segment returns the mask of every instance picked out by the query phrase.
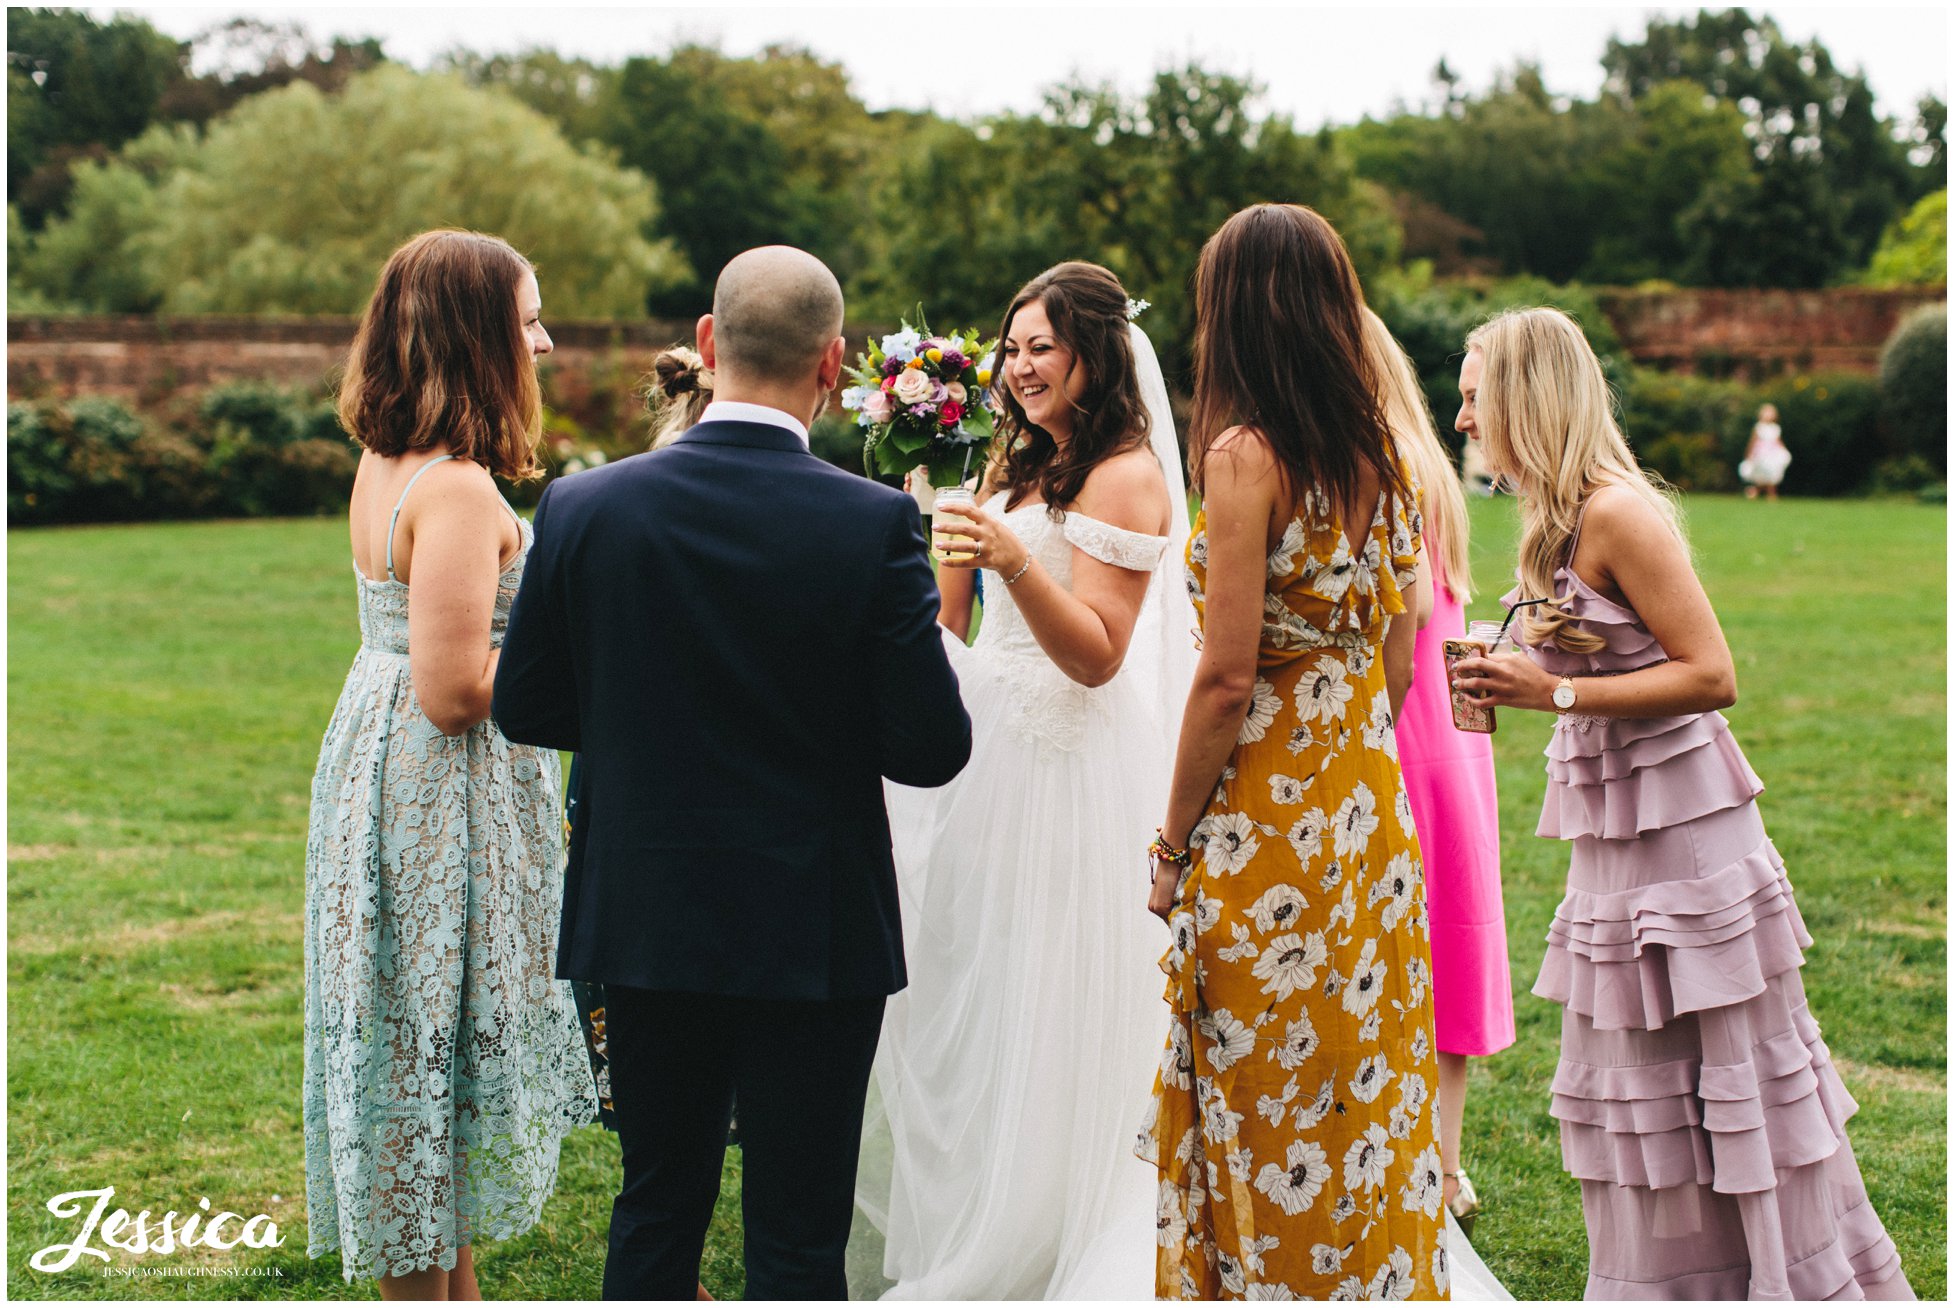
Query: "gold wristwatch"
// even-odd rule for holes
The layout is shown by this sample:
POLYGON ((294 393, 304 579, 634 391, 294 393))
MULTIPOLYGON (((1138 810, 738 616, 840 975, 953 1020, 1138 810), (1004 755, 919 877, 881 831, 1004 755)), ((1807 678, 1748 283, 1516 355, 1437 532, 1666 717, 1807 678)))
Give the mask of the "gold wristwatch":
POLYGON ((1552 694, 1552 702, 1557 713, 1565 714, 1573 709, 1576 703, 1576 692, 1573 679, 1567 676, 1562 676, 1552 694))

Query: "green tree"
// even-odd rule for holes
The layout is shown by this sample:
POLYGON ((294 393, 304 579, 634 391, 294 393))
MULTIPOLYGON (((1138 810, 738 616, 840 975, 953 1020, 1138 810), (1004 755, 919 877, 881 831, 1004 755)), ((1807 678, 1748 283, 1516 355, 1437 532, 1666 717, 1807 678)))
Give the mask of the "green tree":
POLYGON ((608 111, 620 70, 581 58, 567 57, 549 49, 529 48, 515 54, 482 55, 462 48, 445 53, 436 63, 436 71, 454 71, 472 86, 503 91, 554 121, 567 137, 579 143, 604 140, 608 129, 608 111))
POLYGON ((1739 200, 1728 198, 1721 218, 1699 225, 1698 235, 1730 244, 1716 259, 1724 276, 1751 284, 1816 285, 1862 266, 1887 225, 1921 190, 1897 126, 1878 117, 1866 78, 1840 69, 1822 42, 1791 42, 1773 20, 1738 9, 1699 11, 1693 18, 1651 20, 1639 42, 1611 39, 1603 58, 1609 93, 1637 103, 1665 82, 1689 81, 1744 111, 1753 148, 1756 216, 1743 214, 1739 200))
MULTIPOLYGON (((594 147, 578 150, 541 116, 501 94, 474 90, 452 76, 424 76, 388 65, 353 78, 339 95, 325 95, 304 80, 247 100, 197 139, 186 137, 159 177, 143 176, 141 158, 120 158, 90 178, 89 205, 49 228, 30 254, 28 284, 60 285, 63 252, 82 249, 95 239, 113 242, 95 252, 104 265, 134 268, 159 308, 174 313, 351 313, 362 307, 379 267, 398 244, 419 231, 442 226, 475 228, 503 236, 537 263, 548 314, 561 317, 620 317, 639 311, 650 288, 673 280, 680 268, 672 252, 640 235, 657 212, 652 185, 594 147), (138 229, 123 235, 115 224, 134 220, 138 229)), ((167 157, 158 136, 143 145, 167 157)))
POLYGON ((37 228, 65 204, 69 164, 92 151, 101 156, 141 133, 154 119, 164 90, 186 76, 187 48, 140 19, 121 14, 102 24, 78 9, 9 8, 7 15, 9 96, 8 190, 28 227, 37 228))
POLYGON ((1883 237, 1862 279, 1865 284, 1873 286, 1895 286, 1945 284, 1947 268, 1947 191, 1943 188, 1924 197, 1890 227, 1883 237))
POLYGON ((1743 202, 1754 190, 1744 116, 1735 105, 1706 96, 1701 88, 1685 81, 1659 84, 1632 105, 1606 101, 1594 112, 1617 117, 1621 126, 1612 148, 1598 155, 1587 167, 1598 202, 1594 210, 1595 238, 1581 279, 1602 284, 1628 284, 1656 278, 1688 282, 1704 280, 1701 243, 1691 238, 1709 204, 1743 202))

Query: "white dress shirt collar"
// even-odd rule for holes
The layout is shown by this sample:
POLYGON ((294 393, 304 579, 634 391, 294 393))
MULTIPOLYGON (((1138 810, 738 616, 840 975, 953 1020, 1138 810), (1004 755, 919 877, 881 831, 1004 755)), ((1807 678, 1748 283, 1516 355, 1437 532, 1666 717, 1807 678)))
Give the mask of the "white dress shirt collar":
POLYGON ((805 446, 810 444, 809 432, 806 424, 784 411, 767 406, 733 401, 715 400, 708 404, 701 415, 699 422, 732 421, 769 424, 793 431, 805 446))

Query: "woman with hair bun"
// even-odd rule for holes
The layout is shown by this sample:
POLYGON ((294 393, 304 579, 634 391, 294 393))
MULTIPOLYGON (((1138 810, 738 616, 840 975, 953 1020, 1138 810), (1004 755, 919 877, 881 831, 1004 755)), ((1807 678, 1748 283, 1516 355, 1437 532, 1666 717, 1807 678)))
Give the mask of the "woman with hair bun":
POLYGON ((323 739, 313 784, 306 858, 304 1107, 310 1254, 340 1249, 345 1277, 377 1276, 382 1298, 481 1298, 471 1254, 477 1239, 514 1237, 533 1226, 556 1180, 560 1138, 596 1115, 593 1086, 568 985, 554 978, 562 861, 557 754, 508 742, 488 718, 499 649, 532 536, 493 482, 534 476, 542 412, 534 358, 550 351, 534 270, 502 240, 468 231, 429 231, 390 257, 356 334, 338 401, 340 423, 363 447, 348 517, 362 641, 323 739))
POLYGON ((696 350, 676 345, 660 353, 654 360, 652 376, 647 381, 647 406, 653 417, 655 432, 650 448, 662 448, 698 422, 713 397, 713 374, 696 350))
POLYGON ((1871 1206, 1844 1127, 1855 1110, 1807 1005, 1799 969, 1812 942, 1755 801, 1762 788, 1719 711, 1737 698, 1732 655, 1692 563, 1674 505, 1636 463, 1616 422, 1600 362, 1573 320, 1551 308, 1502 313, 1468 337, 1458 424, 1521 495, 1520 585, 1505 601, 1537 600, 1515 624, 1527 652, 1459 661, 1454 684, 1476 704, 1558 713, 1547 755, 1548 786, 1538 834, 1571 842, 1569 877, 1534 993, 1563 1005, 1562 1051, 1551 1091, 1566 1167, 1580 1183, 1590 1243, 1589 1299, 1912 1299, 1896 1250, 1871 1206))

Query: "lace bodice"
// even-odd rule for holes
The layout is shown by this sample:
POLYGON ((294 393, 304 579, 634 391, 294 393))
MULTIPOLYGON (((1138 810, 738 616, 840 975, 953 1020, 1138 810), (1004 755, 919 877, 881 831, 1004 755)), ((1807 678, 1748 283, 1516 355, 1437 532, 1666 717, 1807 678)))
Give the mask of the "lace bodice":
MULTIPOLYGON (((985 588, 983 621, 972 656, 1003 660, 1019 711, 1012 726, 1015 735, 1066 751, 1077 749, 1083 740, 1088 713, 1119 680, 1098 688, 1086 687, 1068 678, 1042 649, 1017 606, 1010 587, 993 574, 985 588)), ((1043 503, 1028 503, 1005 512, 998 498, 985 502, 983 510, 1008 525, 1061 587, 1072 588, 1074 547, 1096 559, 1122 568, 1150 572, 1159 566, 1168 538, 1130 531, 1073 511, 1054 522, 1043 503)))
MULTIPOLYGON (((355 566, 359 619, 363 647, 366 651, 404 656, 408 653, 408 584, 395 580, 372 581, 355 566)), ((491 618, 490 647, 500 648, 534 535, 529 523, 517 516, 520 543, 517 553, 500 573, 491 618)))

